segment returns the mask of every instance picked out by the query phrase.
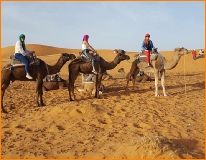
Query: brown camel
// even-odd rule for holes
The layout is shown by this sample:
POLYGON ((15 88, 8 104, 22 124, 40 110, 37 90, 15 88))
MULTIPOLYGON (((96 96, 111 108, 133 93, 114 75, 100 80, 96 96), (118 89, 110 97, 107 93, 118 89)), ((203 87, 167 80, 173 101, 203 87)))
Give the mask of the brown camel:
MULTIPOLYGON (((103 74, 104 73, 108 70, 114 69, 121 61, 125 60, 129 60, 131 58, 127 55, 126 55, 124 50, 114 50, 114 51, 117 55, 113 61, 112 62, 108 62, 104 60, 104 59, 100 57, 100 61, 95 64, 95 67, 98 73, 96 77, 96 87, 95 98, 99 98, 99 96, 100 86, 103 74)), ((73 101, 72 97, 72 93, 75 101, 76 99, 74 92, 74 83, 79 73, 90 74, 92 73, 92 66, 90 62, 85 62, 78 59, 75 59, 70 63, 68 67, 69 73, 69 84, 68 89, 69 91, 70 101, 73 101)))
POLYGON ((43 80, 43 90, 45 91, 56 90, 60 89, 64 89, 68 87, 68 80, 66 80, 62 79, 59 75, 55 74, 56 75, 50 75, 46 76, 43 80))
POLYGON ((158 76, 160 72, 161 82, 161 83, 163 90, 163 92, 164 96, 168 96, 167 95, 165 91, 165 70, 170 70, 174 68, 175 68, 179 61, 181 56, 185 54, 188 54, 188 50, 182 47, 183 48, 175 48, 173 57, 171 61, 167 61, 162 55, 157 52, 157 56, 156 60, 151 61, 151 67, 147 67, 147 64, 144 62, 137 63, 139 62, 136 60, 133 62, 129 73, 127 78, 126 91, 130 80, 131 76, 132 78, 133 86, 133 90, 135 86, 135 80, 140 69, 143 71, 147 72, 151 72, 154 73, 155 79, 155 96, 159 96, 158 93, 158 76))
MULTIPOLYGON (((142 82, 151 81, 150 75, 149 77, 148 75, 144 73, 142 76, 137 76, 136 79, 137 82, 142 82)), ((118 71, 120 74, 121 72, 122 77, 127 79, 128 75, 129 77, 129 73, 127 74, 125 73, 124 68, 120 68, 118 71)), ((131 82, 133 77, 131 76, 130 76, 130 80, 131 82)))
POLYGON ((25 66, 21 66, 12 68, 10 64, 6 65, 1 72, 2 77, 1 82, 2 99, 1 103, 2 107, 2 111, 5 113, 7 113, 3 106, 3 98, 5 91, 9 85, 11 80, 13 83, 15 80, 24 81, 35 81, 37 82, 36 89, 37 94, 36 96, 36 100, 37 106, 45 106, 43 102, 43 97, 42 99, 43 92, 42 90, 43 80, 46 76, 50 74, 54 74, 60 71, 60 70, 66 62, 72 59, 74 59, 77 57, 73 54, 62 53, 60 57, 55 65, 51 66, 45 63, 44 61, 40 60, 40 65, 33 67, 35 66, 30 66, 29 70, 30 74, 33 78, 32 80, 26 78, 26 73, 24 67, 25 66), (40 98, 40 102, 39 104, 39 100, 40 98))

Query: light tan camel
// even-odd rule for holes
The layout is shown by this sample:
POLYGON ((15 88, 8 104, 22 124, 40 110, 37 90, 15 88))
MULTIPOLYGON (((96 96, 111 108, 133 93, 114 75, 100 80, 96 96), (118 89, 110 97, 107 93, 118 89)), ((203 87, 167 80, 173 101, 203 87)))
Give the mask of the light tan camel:
POLYGON ((129 81, 131 78, 132 76, 133 88, 134 90, 135 84, 135 80, 140 69, 145 72, 150 72, 154 73, 155 79, 155 96, 159 96, 158 93, 158 76, 160 72, 161 82, 161 83, 163 90, 163 92, 164 96, 168 96, 167 95, 165 91, 165 70, 170 70, 174 68, 175 68, 179 61, 181 56, 185 54, 188 54, 188 50, 182 47, 183 48, 175 48, 173 57, 171 61, 166 60, 161 54, 157 53, 157 56, 156 60, 151 61, 151 67, 147 67, 147 63, 143 62, 138 63, 137 59, 133 62, 129 73, 127 79, 126 89, 127 91, 129 81))

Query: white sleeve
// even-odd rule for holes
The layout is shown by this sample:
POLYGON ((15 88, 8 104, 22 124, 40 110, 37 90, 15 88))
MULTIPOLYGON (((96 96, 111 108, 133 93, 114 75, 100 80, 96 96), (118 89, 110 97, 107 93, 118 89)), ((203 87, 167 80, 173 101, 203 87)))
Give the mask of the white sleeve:
POLYGON ((20 53, 25 56, 26 54, 22 47, 21 43, 22 42, 18 41, 16 43, 15 49, 15 53, 20 53))

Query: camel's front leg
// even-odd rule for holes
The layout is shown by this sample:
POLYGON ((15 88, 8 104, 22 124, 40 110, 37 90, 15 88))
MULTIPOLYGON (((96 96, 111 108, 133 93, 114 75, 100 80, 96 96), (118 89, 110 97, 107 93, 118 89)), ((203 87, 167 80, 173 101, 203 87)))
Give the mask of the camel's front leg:
POLYGON ((2 92, 1 100, 1 104, 2 112, 4 113, 8 113, 4 108, 3 103, 3 99, 5 91, 5 89, 0 90, 2 91, 1 94, 2 92))
POLYGON ((167 96, 165 89, 165 70, 164 70, 160 72, 161 78, 161 83, 163 90, 164 97, 165 96, 167 96))
POLYGON ((70 101, 73 101, 76 100, 76 97, 74 91, 74 85, 75 81, 78 76, 79 72, 78 71, 73 69, 71 65, 69 65, 69 83, 68 88, 70 101), (72 94, 74 98, 74 100, 72 98, 72 94))
POLYGON ((103 74, 102 73, 98 73, 97 75, 96 82, 96 87, 95 98, 100 98, 99 94, 101 82, 103 74))
POLYGON ((127 82, 125 87, 125 91, 129 90, 128 89, 128 85, 131 78, 131 72, 129 72, 126 77, 126 82, 127 82))
POLYGON ((3 70, 1 73, 2 77, 1 78, 1 104, 2 112, 4 113, 8 113, 5 109, 3 105, 3 99, 5 91, 8 87, 10 84, 10 76, 11 70, 3 70))
POLYGON ((156 71, 154 72, 155 80, 155 96, 159 96, 158 93, 158 71, 156 71))
POLYGON ((36 94, 36 103, 38 107, 41 106, 45 106, 45 104, 43 102, 43 97, 42 99, 43 93, 42 87, 43 85, 43 80, 39 78, 40 79, 37 79, 36 94), (40 104, 39 102, 40 99, 40 104))
POLYGON ((134 72, 132 81, 133 85, 133 91, 135 88, 136 78, 139 71, 139 68, 136 68, 135 72, 134 72))
POLYGON ((42 89, 43 84, 43 80, 42 80, 39 87, 39 91, 40 101, 41 106, 45 106, 44 102, 43 101, 43 87, 42 89))

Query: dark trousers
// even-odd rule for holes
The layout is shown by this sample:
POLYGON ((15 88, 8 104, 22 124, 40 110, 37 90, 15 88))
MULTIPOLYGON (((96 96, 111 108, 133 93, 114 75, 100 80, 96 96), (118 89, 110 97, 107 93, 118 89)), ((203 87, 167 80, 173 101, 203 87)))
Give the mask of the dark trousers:
POLYGON ((87 49, 82 52, 85 54, 90 60, 91 58, 92 64, 93 68, 94 67, 95 61, 95 59, 93 55, 88 52, 91 50, 87 49))
POLYGON ((25 65, 25 69, 26 73, 29 73, 29 63, 30 63, 28 58, 25 56, 23 56, 23 55, 19 53, 15 53, 15 58, 24 63, 25 65))

